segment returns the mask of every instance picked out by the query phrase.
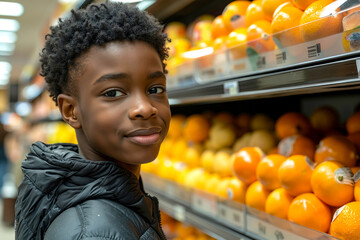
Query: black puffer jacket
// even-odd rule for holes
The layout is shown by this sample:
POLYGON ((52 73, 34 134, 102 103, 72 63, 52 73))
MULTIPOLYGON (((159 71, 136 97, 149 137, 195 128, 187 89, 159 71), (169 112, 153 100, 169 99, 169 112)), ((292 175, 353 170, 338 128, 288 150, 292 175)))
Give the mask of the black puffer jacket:
POLYGON ((157 199, 146 194, 136 176, 112 162, 96 162, 87 160, 78 154, 78 146, 71 144, 60 144, 48 145, 38 142, 32 145, 31 150, 22 164, 22 169, 24 173, 24 178, 19 188, 18 198, 16 204, 16 239, 22 240, 31 239, 67 240, 74 239, 109 239, 113 240, 122 239, 165 239, 160 224, 160 217, 157 199))

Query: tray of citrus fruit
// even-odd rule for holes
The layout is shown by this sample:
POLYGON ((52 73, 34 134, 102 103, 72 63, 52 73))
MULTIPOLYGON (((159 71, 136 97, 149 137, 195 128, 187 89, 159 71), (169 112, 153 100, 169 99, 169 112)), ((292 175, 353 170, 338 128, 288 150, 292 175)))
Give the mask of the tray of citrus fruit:
MULTIPOLYGON (((201 84, 225 79, 231 77, 239 77, 261 72, 285 69, 304 64, 310 64, 322 61, 331 61, 337 58, 356 56, 360 48, 360 1, 340 0, 336 1, 332 0, 258 0, 254 1, 234 1, 227 5, 220 16, 213 18, 200 16, 194 23, 194 28, 190 25, 187 30, 193 34, 189 38, 189 47, 178 53, 177 59, 183 59, 172 65, 172 72, 176 72, 172 79, 176 82, 173 86, 180 86, 192 84, 201 84), (190 65, 193 65, 192 72, 187 71, 190 65), (185 82, 184 73, 188 74, 185 82), (207 27, 197 27, 206 25, 207 27)), ((174 59, 170 53, 170 63, 174 59)), ((187 37, 182 35, 182 39, 187 37)))

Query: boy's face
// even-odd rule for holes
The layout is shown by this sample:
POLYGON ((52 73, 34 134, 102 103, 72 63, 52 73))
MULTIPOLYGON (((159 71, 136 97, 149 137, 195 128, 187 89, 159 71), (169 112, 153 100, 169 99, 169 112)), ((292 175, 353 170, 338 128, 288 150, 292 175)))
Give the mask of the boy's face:
POLYGON ((87 159, 98 161, 114 161, 125 164, 140 164, 150 162, 156 158, 161 144, 167 133, 171 115, 166 90, 166 80, 161 61, 159 56, 155 49, 145 42, 136 41, 134 42, 112 42, 102 46, 94 46, 82 57, 78 59, 81 66, 81 74, 75 74, 78 96, 76 97, 74 111, 79 122, 79 126, 76 130, 79 146, 82 153, 87 159))

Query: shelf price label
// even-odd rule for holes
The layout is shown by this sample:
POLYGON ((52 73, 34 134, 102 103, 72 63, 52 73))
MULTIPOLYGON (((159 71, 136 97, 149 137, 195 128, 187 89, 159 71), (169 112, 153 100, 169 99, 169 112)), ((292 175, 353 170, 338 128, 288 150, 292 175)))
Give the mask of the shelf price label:
POLYGON ((321 48, 321 44, 319 43, 317 43, 313 45, 307 47, 308 57, 308 58, 312 58, 320 56, 321 52, 322 52, 321 48))
POLYGON ((191 206, 193 210, 197 211, 206 215, 216 217, 218 213, 218 204, 216 196, 199 191, 195 190, 192 195, 191 202, 191 206))
POLYGON ((229 82, 225 82, 224 85, 224 93, 228 95, 236 95, 239 91, 239 86, 237 81, 231 81, 229 82))
POLYGON ((182 222, 184 222, 186 218, 186 211, 185 207, 184 207, 180 205, 175 205, 174 208, 174 218, 179 221, 182 222))
POLYGON ((220 219, 230 224, 244 229, 245 227, 245 214, 242 210, 230 207, 224 204, 220 203, 219 202, 218 208, 219 206, 219 215, 220 219))
POLYGON ((270 240, 306 240, 306 238, 304 238, 296 234, 280 228, 265 221, 253 216, 249 214, 247 215, 246 216, 246 221, 247 231, 261 238, 267 239, 270 240))

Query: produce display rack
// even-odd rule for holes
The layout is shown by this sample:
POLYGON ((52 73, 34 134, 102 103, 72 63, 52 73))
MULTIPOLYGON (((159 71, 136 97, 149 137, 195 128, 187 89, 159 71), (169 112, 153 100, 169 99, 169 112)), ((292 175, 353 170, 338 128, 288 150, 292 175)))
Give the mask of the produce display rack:
POLYGON ((264 239, 275 240, 304 240, 308 239, 329 240, 333 240, 337 239, 327 234, 316 231, 288 221, 249 207, 243 204, 223 199, 209 193, 200 190, 187 188, 170 180, 164 179, 150 173, 142 173, 145 188, 147 192, 158 197, 160 204, 160 209, 181 222, 187 223, 200 229, 209 235, 217 239, 232 240, 264 239))
POLYGON ((324 48, 330 42, 341 42, 343 33, 339 33, 331 36, 293 46, 282 50, 278 49, 260 54, 256 54, 251 57, 236 59, 231 59, 230 55, 233 48, 211 54, 197 59, 190 60, 178 66, 176 71, 178 74, 174 76, 169 76, 169 85, 168 94, 171 105, 182 105, 186 104, 220 102, 284 96, 315 93, 354 89, 360 88, 359 74, 360 70, 360 51, 350 52, 345 52, 341 44, 324 48), (318 46, 318 53, 313 55, 311 46, 318 46), (297 53, 296 57, 289 58, 289 52, 297 53), (242 66, 240 70, 235 70, 238 65, 242 66), (261 58, 261 65, 257 64, 261 58))

